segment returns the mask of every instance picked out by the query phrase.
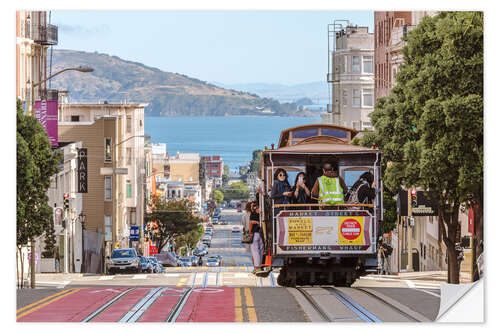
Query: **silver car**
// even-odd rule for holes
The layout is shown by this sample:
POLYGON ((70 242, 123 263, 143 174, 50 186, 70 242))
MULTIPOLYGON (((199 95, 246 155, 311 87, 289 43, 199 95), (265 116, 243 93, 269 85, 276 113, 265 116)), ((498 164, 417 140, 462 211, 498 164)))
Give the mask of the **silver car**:
POLYGON ((136 250, 133 248, 124 248, 122 249, 117 249, 113 250, 111 257, 107 257, 107 264, 106 262, 107 272, 110 274, 130 272, 137 273, 141 273, 142 269, 140 259, 137 254, 136 250))

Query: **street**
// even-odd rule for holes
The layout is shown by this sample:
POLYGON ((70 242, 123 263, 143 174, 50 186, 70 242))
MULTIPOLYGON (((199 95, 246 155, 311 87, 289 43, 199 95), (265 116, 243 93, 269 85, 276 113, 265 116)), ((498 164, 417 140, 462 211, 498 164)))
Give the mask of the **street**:
POLYGON ((164 274, 121 274, 117 275, 37 274, 37 289, 22 289, 17 291, 17 321, 24 322, 239 322, 421 322, 434 320, 439 310, 440 297, 439 282, 433 279, 407 278, 374 275, 361 277, 349 288, 338 288, 334 286, 320 286, 296 288, 282 288, 275 283, 279 272, 274 270, 267 278, 255 277, 252 273, 251 259, 240 240, 241 234, 231 232, 231 226, 240 224, 241 214, 233 210, 223 210, 221 220, 228 221, 228 225, 214 226, 214 234, 209 255, 222 255, 224 260, 222 267, 168 267, 164 274))

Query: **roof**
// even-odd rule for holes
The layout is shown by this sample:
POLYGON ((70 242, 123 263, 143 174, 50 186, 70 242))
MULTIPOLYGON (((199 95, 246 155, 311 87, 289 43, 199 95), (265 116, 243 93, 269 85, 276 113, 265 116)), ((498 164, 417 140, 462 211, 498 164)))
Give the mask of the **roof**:
POLYGON ((338 143, 305 143, 291 146, 287 146, 283 147, 273 150, 268 150, 264 152, 267 153, 327 153, 372 153, 379 152, 379 149, 374 149, 358 146, 348 144, 338 143))
POLYGON ((311 124, 294 127, 286 129, 281 132, 280 137, 278 143, 278 147, 280 147, 284 146, 284 141, 285 137, 288 137, 289 133, 294 131, 306 129, 319 128, 327 128, 341 130, 351 132, 351 139, 355 137, 358 133, 358 131, 354 129, 336 125, 320 123, 321 124, 311 124))

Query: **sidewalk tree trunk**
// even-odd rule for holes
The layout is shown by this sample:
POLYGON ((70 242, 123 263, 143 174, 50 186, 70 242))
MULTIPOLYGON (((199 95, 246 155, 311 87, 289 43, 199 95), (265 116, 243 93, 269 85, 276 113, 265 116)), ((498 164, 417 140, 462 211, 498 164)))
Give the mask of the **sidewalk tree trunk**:
POLYGON ((458 227, 458 214, 460 205, 469 206, 471 202, 477 202, 482 213, 483 179, 483 12, 442 12, 433 17, 425 17, 417 27, 408 33, 407 44, 403 49, 404 62, 396 76, 396 85, 388 96, 378 99, 371 117, 375 128, 374 142, 384 151, 383 164, 388 162, 384 177, 384 185, 395 191, 402 186, 407 188, 419 187, 434 193, 439 199, 439 221, 448 257, 451 283, 459 283, 459 267, 455 245, 458 227))
POLYGON ((17 132, 16 136, 17 154, 17 175, 16 222, 16 244, 18 248, 26 246, 31 242, 31 286, 34 287, 35 281, 35 256, 34 247, 35 241, 53 222, 52 208, 48 204, 47 191, 50 185, 50 177, 57 172, 61 152, 53 151, 45 129, 35 117, 25 115, 19 103, 17 103, 17 132))

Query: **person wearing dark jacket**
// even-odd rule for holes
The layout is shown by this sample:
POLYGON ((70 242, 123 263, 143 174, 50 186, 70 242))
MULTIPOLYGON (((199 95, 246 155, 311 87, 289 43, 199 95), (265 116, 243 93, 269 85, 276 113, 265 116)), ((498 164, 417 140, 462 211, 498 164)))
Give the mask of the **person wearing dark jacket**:
POLYGON ((375 190, 372 186, 374 179, 373 175, 369 172, 364 172, 359 178, 353 185, 349 191, 347 195, 346 202, 349 203, 360 203, 364 204, 371 203, 375 197, 375 190))
MULTIPOLYGON (((274 174, 274 180, 272 189, 271 193, 271 197, 274 201, 274 204, 290 204, 292 195, 291 187, 288 181, 288 176, 285 170, 279 167, 274 174)), ((276 215, 283 209, 281 208, 275 208, 274 213, 276 215)))
POLYGON ((306 184, 306 174, 303 172, 299 172, 296 177, 295 181, 294 186, 292 189, 292 193, 291 202, 294 204, 302 204, 309 203, 310 201, 310 197, 311 193, 309 189, 306 184))

